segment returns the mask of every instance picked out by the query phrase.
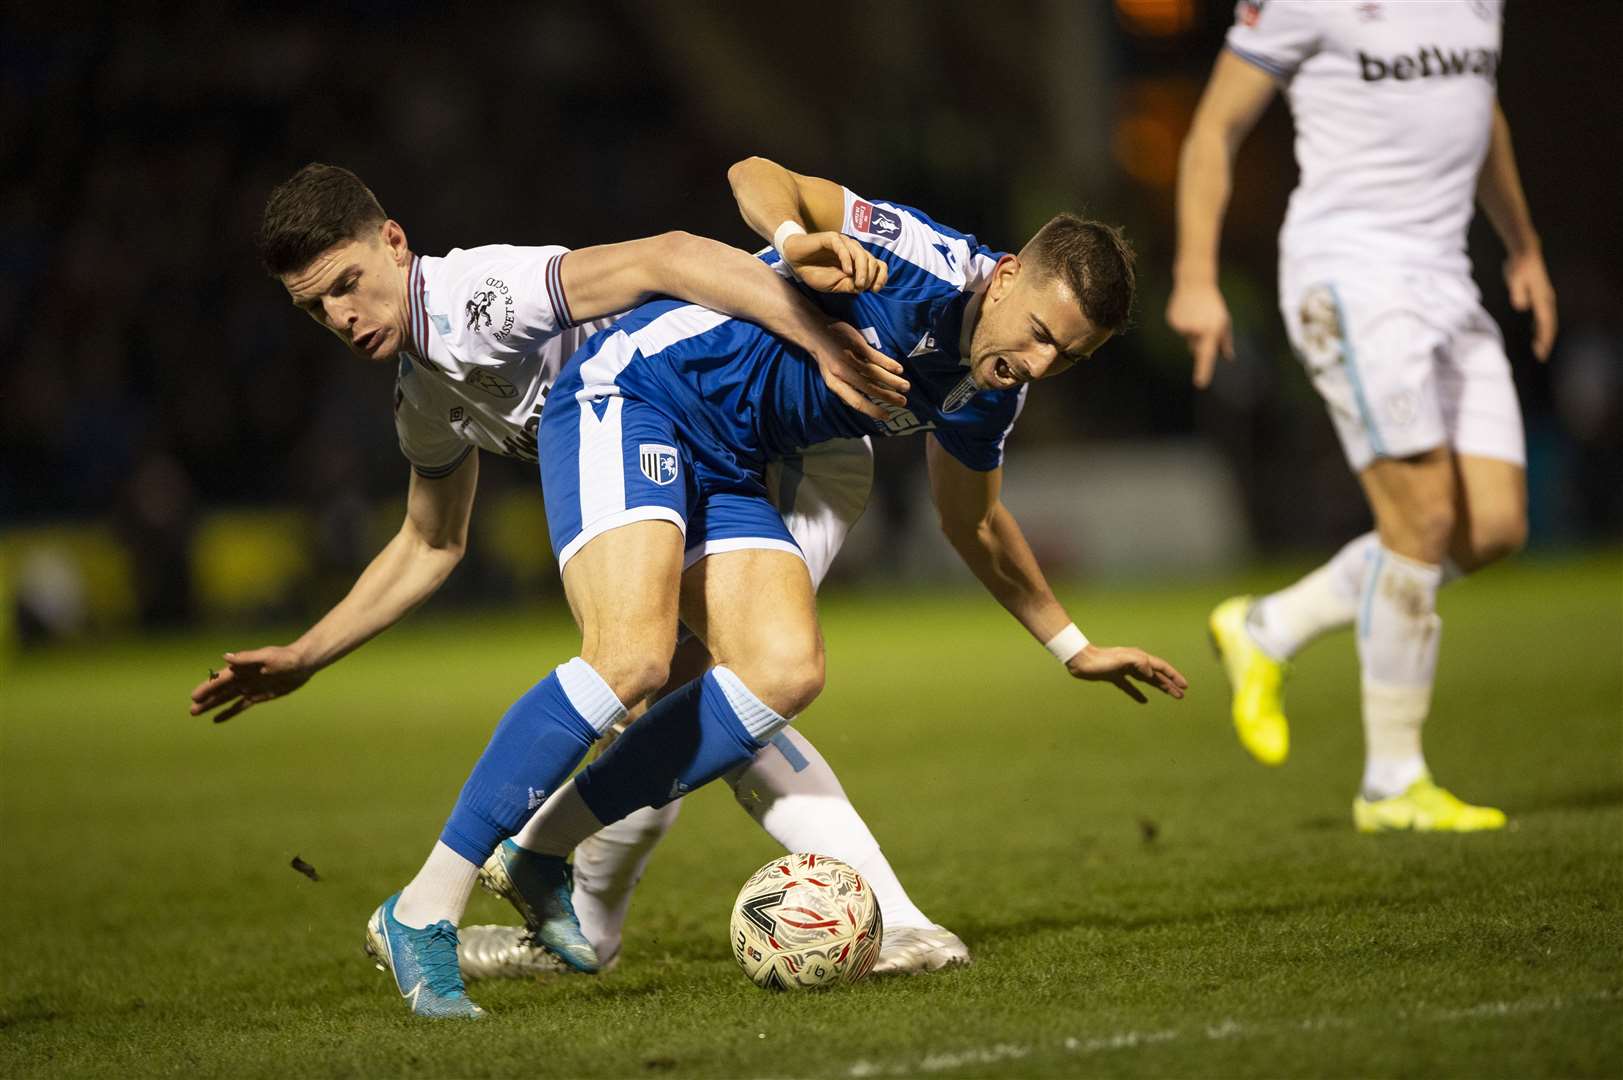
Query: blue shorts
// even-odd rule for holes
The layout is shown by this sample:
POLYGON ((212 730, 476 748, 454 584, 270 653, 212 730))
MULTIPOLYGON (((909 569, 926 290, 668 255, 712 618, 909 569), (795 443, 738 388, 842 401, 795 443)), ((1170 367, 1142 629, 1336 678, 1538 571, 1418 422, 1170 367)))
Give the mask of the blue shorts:
POLYGON ((562 570, 572 556, 596 536, 639 520, 670 520, 685 536, 685 568, 710 554, 734 550, 767 548, 801 554, 780 513, 758 479, 735 484, 731 490, 698 481, 692 460, 671 419, 646 402, 613 395, 581 400, 567 393, 551 395, 538 433, 542 480, 553 552, 562 570))

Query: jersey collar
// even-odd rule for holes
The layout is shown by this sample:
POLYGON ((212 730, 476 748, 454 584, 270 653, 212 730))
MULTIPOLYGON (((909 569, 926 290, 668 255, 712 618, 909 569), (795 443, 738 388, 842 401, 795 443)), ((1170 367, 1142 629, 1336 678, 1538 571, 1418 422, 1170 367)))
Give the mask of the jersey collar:
POLYGON ((971 292, 963 292, 950 297, 941 307, 932 320, 932 331, 938 351, 948 358, 955 361, 959 367, 968 367, 969 359, 960 355, 959 345, 965 311, 975 295, 971 292))
POLYGON ((409 350, 417 359, 426 361, 428 356, 429 324, 426 302, 426 288, 421 257, 413 254, 408 279, 408 317, 407 322, 409 350))

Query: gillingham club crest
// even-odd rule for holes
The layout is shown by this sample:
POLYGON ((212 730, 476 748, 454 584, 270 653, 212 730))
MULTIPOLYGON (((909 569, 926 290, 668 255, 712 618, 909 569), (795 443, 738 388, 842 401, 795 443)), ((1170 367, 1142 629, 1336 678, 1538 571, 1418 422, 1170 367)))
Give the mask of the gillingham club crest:
POLYGON ((674 447, 662 444, 645 444, 639 444, 639 460, 640 470, 647 479, 660 486, 666 486, 675 481, 679 472, 677 452, 674 447))

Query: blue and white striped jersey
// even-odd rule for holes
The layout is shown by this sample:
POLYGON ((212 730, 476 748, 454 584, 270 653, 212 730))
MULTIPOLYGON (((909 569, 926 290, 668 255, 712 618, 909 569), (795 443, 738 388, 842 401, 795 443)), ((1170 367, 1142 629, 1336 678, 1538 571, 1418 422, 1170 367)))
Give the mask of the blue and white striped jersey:
MULTIPOLYGON (((651 403, 680 427, 698 470, 736 479, 757 471, 765 461, 830 439, 868 435, 893 436, 931 430, 949 453, 972 470, 987 471, 1001 466, 1004 441, 1023 404, 1025 388, 976 391, 958 347, 965 309, 1001 257, 969 236, 934 222, 923 213, 900 204, 868 201, 845 191, 843 229, 889 266, 889 279, 882 291, 846 297, 803 290, 826 313, 857 328, 872 346, 901 362, 911 386, 907 408, 894 408, 887 422, 879 423, 844 405, 824 384, 817 366, 800 350, 752 324, 678 301, 655 301, 633 310, 594 338, 566 366, 555 391, 589 401, 622 395, 651 403)), ((778 265, 778 255, 769 251, 762 259, 778 265)))

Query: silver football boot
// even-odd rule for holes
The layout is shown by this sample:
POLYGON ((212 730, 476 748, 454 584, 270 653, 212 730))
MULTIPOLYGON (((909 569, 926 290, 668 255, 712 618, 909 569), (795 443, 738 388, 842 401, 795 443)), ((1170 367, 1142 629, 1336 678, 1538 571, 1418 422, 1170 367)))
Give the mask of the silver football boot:
POLYGON ((870 974, 876 975, 928 973, 954 966, 968 965, 971 961, 970 953, 964 942, 951 931, 939 926, 885 928, 879 957, 870 974))
POLYGON ((465 980, 530 978, 568 973, 572 970, 557 956, 533 942, 523 926, 495 925, 462 926, 459 933, 458 954, 459 967, 465 980))

